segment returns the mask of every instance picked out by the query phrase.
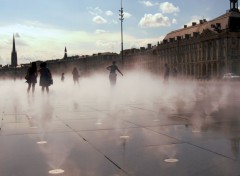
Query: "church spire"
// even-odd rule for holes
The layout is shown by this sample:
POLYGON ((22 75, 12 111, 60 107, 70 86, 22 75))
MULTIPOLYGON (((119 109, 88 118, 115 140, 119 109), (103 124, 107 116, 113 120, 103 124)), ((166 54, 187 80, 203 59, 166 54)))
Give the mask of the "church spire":
POLYGON ((13 33, 13 44, 11 56, 11 65, 12 67, 16 67, 17 65, 17 54, 15 44, 15 38, 13 33))
POLYGON ((67 59, 67 50, 65 45, 65 50, 64 59, 67 59))

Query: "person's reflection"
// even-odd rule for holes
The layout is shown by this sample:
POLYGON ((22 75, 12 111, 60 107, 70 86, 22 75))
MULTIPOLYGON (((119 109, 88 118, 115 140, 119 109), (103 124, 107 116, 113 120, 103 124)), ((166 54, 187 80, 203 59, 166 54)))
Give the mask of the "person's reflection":
POLYGON ((47 130, 45 129, 49 128, 49 126, 52 120, 53 114, 54 109, 50 103, 48 99, 45 103, 44 101, 42 105, 41 118, 41 126, 43 130, 47 130))
POLYGON ((239 154, 240 139, 240 137, 236 137, 238 138, 232 138, 231 141, 231 150, 234 156, 237 158, 239 154))

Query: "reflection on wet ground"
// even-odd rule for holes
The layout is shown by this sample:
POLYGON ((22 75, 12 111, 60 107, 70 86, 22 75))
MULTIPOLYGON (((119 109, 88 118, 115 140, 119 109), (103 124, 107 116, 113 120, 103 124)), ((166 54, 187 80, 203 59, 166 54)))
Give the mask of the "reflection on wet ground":
POLYGON ((20 176, 43 176, 47 175, 74 176, 82 175, 87 176, 121 176, 125 175, 138 176, 180 175, 189 176, 233 176, 240 175, 240 120, 239 113, 240 94, 236 91, 240 88, 240 83, 202 82, 188 82, 172 81, 167 85, 154 81, 148 81, 146 88, 141 81, 136 80, 136 84, 126 82, 134 78, 127 77, 125 81, 119 79, 118 86, 113 90, 108 86, 108 82, 101 78, 92 78, 92 82, 87 79, 82 79, 79 86, 73 86, 71 81, 63 83, 56 80, 50 90, 50 95, 42 94, 40 90, 36 90, 35 95, 27 94, 26 86, 20 81, 1 81, 0 122, 0 175, 7 176, 15 175, 20 176), (125 86, 128 83, 133 87, 130 88, 125 86))

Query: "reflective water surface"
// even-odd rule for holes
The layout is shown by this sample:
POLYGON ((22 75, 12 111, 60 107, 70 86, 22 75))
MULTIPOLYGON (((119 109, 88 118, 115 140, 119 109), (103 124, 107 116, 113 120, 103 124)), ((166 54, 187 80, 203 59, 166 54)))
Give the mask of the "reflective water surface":
POLYGON ((50 94, 42 93, 40 88, 37 84, 35 94, 27 93, 27 86, 23 80, 0 80, 0 119, 0 175, 7 176, 43 176, 47 175, 88 176, 118 176, 123 175, 144 176, 149 175, 154 176, 164 175, 205 176, 233 176, 240 175, 240 132, 240 107, 240 95, 238 91, 240 87, 240 82, 203 82, 170 80, 168 84, 164 84, 161 78, 141 73, 129 73, 118 79, 115 87, 110 86, 107 75, 94 75, 90 77, 81 78, 78 85, 74 85, 71 77, 66 76, 65 81, 61 82, 59 77, 54 77, 54 83, 50 88, 50 94))

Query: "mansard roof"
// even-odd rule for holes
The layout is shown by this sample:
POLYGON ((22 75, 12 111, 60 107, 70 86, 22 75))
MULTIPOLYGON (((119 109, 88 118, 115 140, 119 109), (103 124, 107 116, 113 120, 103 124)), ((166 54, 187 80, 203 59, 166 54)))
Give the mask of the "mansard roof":
POLYGON ((230 17, 235 17, 240 18, 240 13, 235 11, 229 11, 229 12, 210 21, 201 20, 201 23, 197 24, 196 23, 191 26, 177 30, 171 32, 167 34, 164 40, 168 40, 172 38, 175 39, 178 37, 185 38, 185 35, 189 35, 193 36, 194 33, 198 33, 200 34, 205 30, 207 29, 213 31, 211 32, 216 32, 216 30, 214 30, 213 26, 217 24, 220 24, 221 28, 221 30, 225 30, 228 29, 229 21, 230 17))

